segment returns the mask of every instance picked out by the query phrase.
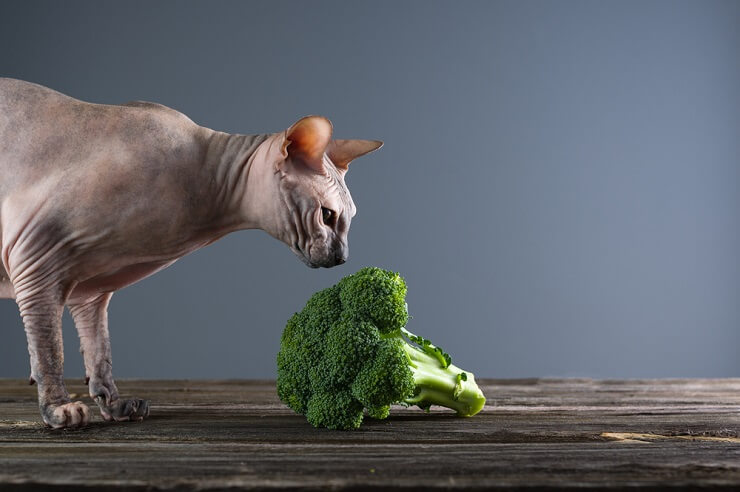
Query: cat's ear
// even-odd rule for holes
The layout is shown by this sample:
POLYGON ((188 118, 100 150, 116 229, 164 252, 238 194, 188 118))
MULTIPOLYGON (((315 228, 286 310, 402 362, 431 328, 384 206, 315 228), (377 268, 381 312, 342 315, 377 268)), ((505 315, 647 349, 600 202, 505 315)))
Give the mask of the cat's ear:
POLYGON ((371 140, 341 140, 337 139, 331 141, 326 148, 326 152, 329 158, 340 171, 347 171, 349 163, 356 158, 376 150, 383 145, 383 141, 371 140))
POLYGON ((321 173, 325 172, 323 165, 323 155, 331 139, 332 133, 332 124, 327 118, 320 116, 307 116, 299 120, 286 131, 282 149, 285 156, 291 156, 303 162, 309 167, 315 171, 321 173))

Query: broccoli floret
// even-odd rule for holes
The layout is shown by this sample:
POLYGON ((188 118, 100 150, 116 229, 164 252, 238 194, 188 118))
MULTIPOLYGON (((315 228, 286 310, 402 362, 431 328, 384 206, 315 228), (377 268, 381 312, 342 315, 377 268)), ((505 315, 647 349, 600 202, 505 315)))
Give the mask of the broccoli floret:
POLYGON ((399 274, 374 267, 368 267, 344 278, 334 286, 315 293, 303 309, 289 320, 282 335, 280 351, 277 358, 278 368, 277 391, 281 400, 299 414, 303 414, 313 426, 334 429, 356 429, 361 425, 365 413, 373 418, 382 419, 388 417, 391 404, 416 405, 425 410, 437 405, 453 409, 461 416, 473 416, 482 409, 486 401, 471 372, 456 367, 448 354, 425 338, 410 333, 405 327, 409 319, 405 298, 407 290, 406 283, 399 274))

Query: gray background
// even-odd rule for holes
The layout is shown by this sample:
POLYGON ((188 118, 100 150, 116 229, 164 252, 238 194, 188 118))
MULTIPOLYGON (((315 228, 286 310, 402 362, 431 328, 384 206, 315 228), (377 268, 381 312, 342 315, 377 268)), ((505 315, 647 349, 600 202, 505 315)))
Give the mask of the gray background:
MULTIPOLYGON (((385 148, 352 164, 347 180, 359 210, 350 234, 351 261, 332 270, 309 270, 284 246, 258 230, 236 233, 114 296, 110 310, 115 374, 122 377, 273 377, 280 333, 286 319, 314 292, 365 265, 376 265, 400 271, 409 283, 410 327, 448 349, 460 365, 482 376, 590 376, 597 377, 740 376, 738 345, 740 341, 740 197, 740 1, 537 2, 43 2, 19 1, 0 5, 0 74, 44 84, 80 99, 108 104, 140 98, 170 105, 207 127, 238 133, 279 132, 304 114, 324 114, 333 121, 337 138, 382 138, 385 148)), ((29 374, 24 333, 13 301, 0 301, 0 377, 20 377, 29 374)), ((83 375, 74 328, 65 316, 67 375, 83 375)))

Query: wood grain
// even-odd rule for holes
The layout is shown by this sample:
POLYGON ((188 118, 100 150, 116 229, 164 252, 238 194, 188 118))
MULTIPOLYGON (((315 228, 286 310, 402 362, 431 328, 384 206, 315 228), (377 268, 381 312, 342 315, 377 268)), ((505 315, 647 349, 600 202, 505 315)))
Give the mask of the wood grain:
MULTIPOLYGON (((152 399, 152 416, 141 423, 108 424, 98 416, 90 427, 73 431, 51 431, 39 423, 34 388, 19 380, 0 380, 0 490, 81 489, 129 490, 186 489, 198 490, 307 488, 312 489, 429 489, 477 488, 520 489, 532 487, 598 489, 640 488, 645 490, 666 487, 689 490, 705 487, 740 491, 740 379, 607 381, 603 380, 484 380, 482 386, 490 402, 479 415, 464 420, 441 408, 429 412, 398 407, 385 422, 368 419, 360 431, 344 432, 314 429, 278 401, 272 381, 120 381, 122 393, 152 399)), ((70 390, 85 396, 85 386, 71 383, 70 390)))

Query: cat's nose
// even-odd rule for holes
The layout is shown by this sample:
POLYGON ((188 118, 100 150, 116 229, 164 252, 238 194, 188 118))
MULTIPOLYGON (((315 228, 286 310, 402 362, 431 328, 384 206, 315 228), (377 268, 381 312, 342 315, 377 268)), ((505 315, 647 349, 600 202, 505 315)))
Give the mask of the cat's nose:
POLYGON ((344 247, 339 247, 335 252, 335 265, 340 265, 346 262, 346 261, 348 257, 348 248, 344 247))

